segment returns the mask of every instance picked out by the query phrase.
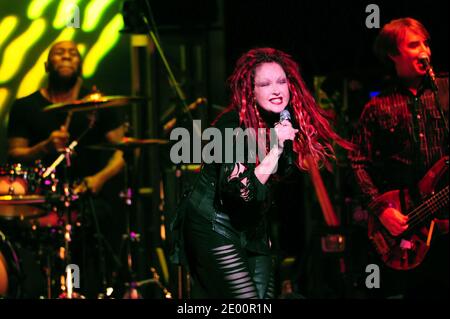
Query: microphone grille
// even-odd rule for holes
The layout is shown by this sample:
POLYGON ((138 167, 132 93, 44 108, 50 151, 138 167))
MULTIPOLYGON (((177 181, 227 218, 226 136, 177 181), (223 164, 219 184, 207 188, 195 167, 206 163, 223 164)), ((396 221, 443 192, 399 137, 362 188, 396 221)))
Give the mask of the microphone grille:
POLYGON ((280 117, 280 122, 281 122, 285 120, 289 120, 290 122, 291 118, 290 112, 286 109, 285 108, 282 112, 281 110, 280 117))

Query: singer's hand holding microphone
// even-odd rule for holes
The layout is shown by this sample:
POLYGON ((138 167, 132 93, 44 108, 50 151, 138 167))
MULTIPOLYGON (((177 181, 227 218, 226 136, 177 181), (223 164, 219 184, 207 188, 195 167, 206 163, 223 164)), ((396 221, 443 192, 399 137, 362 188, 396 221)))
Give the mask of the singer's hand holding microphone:
POLYGON ((274 125, 275 130, 277 135, 278 141, 278 148, 282 153, 287 147, 291 152, 292 147, 292 143, 298 130, 293 128, 290 119, 290 115, 287 110, 283 110, 280 114, 280 121, 274 125))
POLYGON ((278 146, 281 151, 284 151, 285 141, 294 140, 295 136, 295 135, 298 131, 299 130, 293 128, 291 123, 287 120, 284 120, 284 121, 276 123, 275 128, 276 133, 278 138, 278 146))

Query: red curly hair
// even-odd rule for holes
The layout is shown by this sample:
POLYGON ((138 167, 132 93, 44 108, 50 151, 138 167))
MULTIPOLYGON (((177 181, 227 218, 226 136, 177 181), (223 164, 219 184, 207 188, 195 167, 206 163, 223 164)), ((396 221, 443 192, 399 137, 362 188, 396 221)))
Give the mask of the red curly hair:
POLYGON ((300 74, 298 65, 287 53, 271 48, 256 48, 247 52, 238 59, 235 70, 229 78, 228 83, 231 90, 231 102, 227 109, 236 109, 239 113, 240 122, 244 127, 256 129, 267 127, 256 106, 256 99, 254 93, 254 80, 256 67, 263 63, 278 63, 286 73, 291 98, 289 103, 294 115, 293 125, 300 130, 293 142, 293 148, 297 155, 297 166, 304 171, 308 169, 304 159, 309 153, 319 163, 327 165, 330 158, 335 159, 334 151, 331 143, 334 141, 346 149, 351 150, 353 145, 335 133, 331 127, 324 111, 319 108, 312 95, 307 88, 300 74))

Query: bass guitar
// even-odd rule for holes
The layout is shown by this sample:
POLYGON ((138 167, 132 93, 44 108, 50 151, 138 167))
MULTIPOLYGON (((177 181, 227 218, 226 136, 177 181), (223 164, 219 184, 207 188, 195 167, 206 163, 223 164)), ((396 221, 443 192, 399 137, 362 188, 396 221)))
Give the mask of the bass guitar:
POLYGON ((417 267, 423 260, 430 247, 430 240, 437 232, 444 233, 448 232, 448 210, 449 198, 448 171, 449 157, 445 156, 435 163, 418 184, 419 197, 420 204, 415 205, 411 195, 407 189, 389 191, 381 195, 369 204, 369 209, 376 214, 369 214, 368 233, 370 239, 384 263, 391 268, 399 270, 407 270, 417 267), (408 217, 408 229, 398 236, 394 236, 382 225, 377 216, 390 206, 402 212, 402 206, 408 217))

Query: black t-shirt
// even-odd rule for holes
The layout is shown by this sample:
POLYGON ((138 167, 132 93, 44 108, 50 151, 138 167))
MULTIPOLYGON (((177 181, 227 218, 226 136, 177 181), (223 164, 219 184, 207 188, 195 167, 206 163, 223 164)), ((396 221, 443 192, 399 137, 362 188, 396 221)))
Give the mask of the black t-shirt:
MULTIPOLYGON (((81 138, 71 162, 70 176, 75 179, 94 174, 104 167, 113 152, 111 151, 101 151, 89 149, 85 146, 98 144, 106 142, 106 133, 121 126, 118 110, 109 108, 95 111, 95 113, 91 111, 87 112, 74 112, 69 126, 70 140, 78 139, 88 127, 93 114, 96 114, 94 126, 81 138)), ((38 90, 36 92, 26 97, 16 100, 12 106, 7 132, 8 138, 19 137, 25 138, 29 140, 29 146, 32 146, 48 138, 51 132, 60 128, 66 122, 67 112, 42 112, 44 108, 52 103, 45 98, 38 90)), ((52 164, 59 155, 55 152, 47 155, 41 159, 44 166, 48 166, 52 164)), ((80 98, 86 95, 90 92, 83 88, 80 92, 80 98)), ((21 163, 25 165, 34 165, 34 163, 21 163)), ((18 162, 15 160, 10 158, 10 162, 18 162)))

